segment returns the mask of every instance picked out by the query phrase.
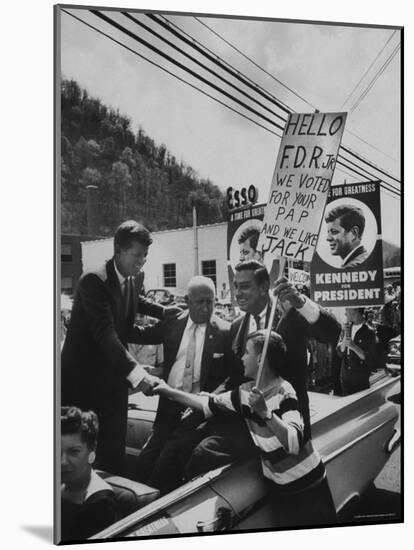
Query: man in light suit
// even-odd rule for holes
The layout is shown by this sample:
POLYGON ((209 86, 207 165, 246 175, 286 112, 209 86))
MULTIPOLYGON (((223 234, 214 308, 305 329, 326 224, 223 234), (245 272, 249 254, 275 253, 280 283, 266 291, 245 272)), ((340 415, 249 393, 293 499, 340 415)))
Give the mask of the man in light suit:
POLYGON ((78 284, 69 325, 61 356, 61 405, 77 406, 83 410, 93 410, 98 415, 100 426, 97 451, 97 466, 112 473, 124 474, 125 464, 125 449, 127 422, 128 388, 132 387, 149 393, 158 379, 149 374, 129 353, 127 347, 128 342, 134 342, 134 320, 137 312, 161 318, 166 314, 176 315, 179 308, 165 308, 147 302, 140 294, 143 281, 142 270, 152 240, 148 230, 136 221, 127 221, 119 226, 114 237, 114 257, 98 270, 83 275, 78 284))
MULTIPOLYGON (((164 360, 161 377, 173 387, 192 393, 203 391, 212 392, 231 375, 231 360, 232 354, 228 323, 213 314, 215 299, 215 289, 213 281, 207 277, 197 276, 189 281, 187 298, 188 310, 175 319, 168 319, 153 326, 140 329, 140 343, 149 344, 164 344, 164 360)), ((176 461, 175 446, 170 444, 170 437, 181 424, 184 407, 161 396, 152 432, 138 459, 136 475, 139 480, 160 489, 164 493, 178 485, 183 474, 180 470, 180 456, 176 461)), ((190 435, 203 418, 191 414, 186 423, 189 431, 180 432, 180 440, 190 435)))

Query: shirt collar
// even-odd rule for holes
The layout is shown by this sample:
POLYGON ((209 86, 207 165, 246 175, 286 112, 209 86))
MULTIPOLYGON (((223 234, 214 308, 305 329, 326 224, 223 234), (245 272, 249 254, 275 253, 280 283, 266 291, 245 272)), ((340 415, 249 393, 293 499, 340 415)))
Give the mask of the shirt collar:
POLYGON ((355 253, 361 245, 358 245, 358 246, 351 250, 348 254, 343 260, 342 263, 342 267, 345 266, 346 268, 346 263, 352 255, 356 254, 355 253))
MULTIPOLYGON (((188 313, 188 318, 186 328, 189 330, 196 326, 200 328, 206 328, 207 324, 207 323, 198 324, 194 323, 189 314, 188 313)), ((211 321, 211 318, 210 319, 211 321)))
POLYGON ((126 278, 122 275, 121 274, 118 269, 116 265, 116 262, 114 258, 114 263, 113 261, 115 271, 119 281, 121 288, 122 289, 123 289, 123 285, 125 281, 126 278))
POLYGON ((92 469, 90 481, 88 485, 85 497, 85 502, 89 498, 94 494, 100 491, 104 490, 108 490, 113 491, 112 487, 103 479, 92 469))

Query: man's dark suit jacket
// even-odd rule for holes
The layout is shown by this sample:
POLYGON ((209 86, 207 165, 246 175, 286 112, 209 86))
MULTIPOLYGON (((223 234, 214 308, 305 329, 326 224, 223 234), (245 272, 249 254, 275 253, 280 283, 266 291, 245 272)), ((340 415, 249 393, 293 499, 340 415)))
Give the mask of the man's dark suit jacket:
POLYGON ((365 360, 360 359, 356 353, 350 350, 348 356, 339 352, 342 356, 341 371, 341 376, 342 388, 345 395, 351 394, 361 390, 369 388, 369 378, 371 371, 375 368, 376 346, 376 338, 375 331, 369 327, 364 323, 354 335, 353 342, 364 351, 365 356, 365 360))
POLYGON ((163 307, 148 302, 139 294, 143 279, 143 274, 133 280, 134 287, 131 307, 127 316, 121 289, 112 258, 99 270, 83 275, 78 284, 68 329, 62 351, 61 362, 62 373, 61 384, 62 405, 75 405, 84 410, 93 409, 98 415, 100 426, 98 448, 98 459, 100 468, 114 473, 121 470, 124 455, 127 423, 128 384, 126 377, 137 363, 126 349, 128 341, 134 342, 134 319, 137 312, 158 317, 163 317, 163 307))
POLYGON ((367 250, 365 249, 363 245, 359 245, 361 246, 356 247, 347 259, 345 263, 342 266, 342 268, 352 268, 357 266, 361 264, 367 259, 369 255, 367 250))
MULTIPOLYGON (((232 366, 233 355, 231 350, 230 327, 229 323, 213 315, 206 328, 204 344, 200 370, 200 390, 210 392, 215 390, 224 380, 233 375, 232 366)), ((167 381, 171 370, 176 360, 177 353, 179 349, 188 318, 188 312, 184 312, 178 318, 164 320, 153 326, 144 328, 140 327, 140 336, 137 341, 142 344, 163 344, 164 352, 164 357, 162 378, 167 381)), ((182 406, 164 397, 160 396, 159 404, 154 426, 162 429, 168 427, 174 428, 179 417, 179 413, 183 410, 182 406)))
MULTIPOLYGON (((304 434, 306 439, 310 438, 310 424, 309 401, 307 391, 307 341, 310 336, 321 342, 336 345, 341 331, 341 326, 332 315, 321 307, 318 321, 311 325, 306 320, 295 308, 291 308, 280 320, 275 316, 272 329, 281 335, 287 347, 287 356, 286 367, 281 373, 282 377, 291 383, 297 393, 300 411, 303 417, 305 426, 304 434)), ((234 353, 241 358, 244 352, 246 339, 248 334, 250 314, 245 314, 234 320, 231 326, 231 333, 234 353)), ((271 304, 269 303, 266 319, 266 325, 270 314, 271 304)))

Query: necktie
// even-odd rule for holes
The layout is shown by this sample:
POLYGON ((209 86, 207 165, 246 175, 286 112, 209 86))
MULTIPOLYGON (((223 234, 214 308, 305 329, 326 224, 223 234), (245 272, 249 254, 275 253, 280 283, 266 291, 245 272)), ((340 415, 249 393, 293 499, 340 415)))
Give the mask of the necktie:
POLYGON ((127 277, 124 282, 124 312, 125 318, 129 318, 128 317, 131 311, 132 301, 133 301, 132 290, 132 279, 131 277, 127 277))
POLYGON ((255 314, 254 319, 256 323, 256 330, 260 330, 261 329, 260 316, 255 314))
POLYGON ((192 392, 193 384, 193 380, 194 366, 196 350, 196 337, 197 325, 195 324, 191 327, 189 337, 189 341, 187 349, 183 379, 183 391, 190 393, 192 392))

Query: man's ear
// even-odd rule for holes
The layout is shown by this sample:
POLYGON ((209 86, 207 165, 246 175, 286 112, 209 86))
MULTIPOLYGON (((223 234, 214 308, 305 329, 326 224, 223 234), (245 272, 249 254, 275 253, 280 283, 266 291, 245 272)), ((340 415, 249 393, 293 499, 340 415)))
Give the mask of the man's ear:
POLYGON ((260 285, 260 290, 262 295, 268 295, 270 286, 268 282, 265 282, 260 285))
POLYGON ((359 230, 358 226, 353 226, 350 231, 355 239, 360 240, 361 238, 360 234, 360 230, 359 230))

